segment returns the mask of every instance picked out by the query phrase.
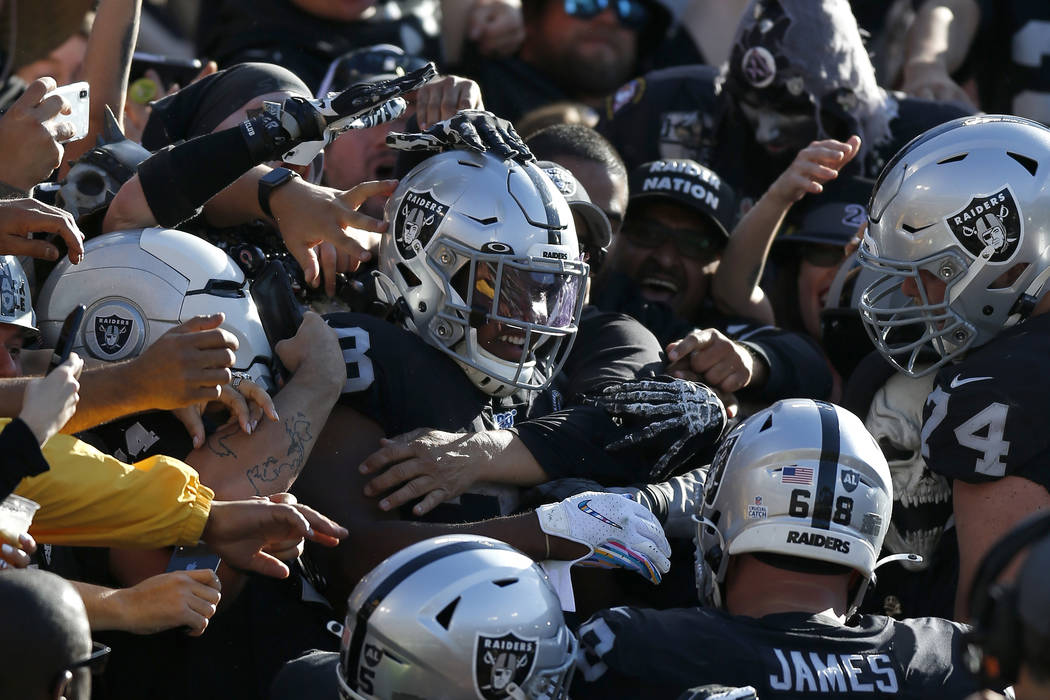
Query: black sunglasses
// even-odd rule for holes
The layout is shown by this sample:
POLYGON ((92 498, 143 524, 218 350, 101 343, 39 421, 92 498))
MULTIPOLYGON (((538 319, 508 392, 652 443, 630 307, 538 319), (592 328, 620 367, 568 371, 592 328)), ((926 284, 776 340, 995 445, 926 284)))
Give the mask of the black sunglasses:
POLYGON ((567 15, 580 19, 589 19, 597 16, 611 7, 615 10, 619 22, 625 27, 636 30, 642 30, 650 20, 650 12, 647 6, 639 0, 564 0, 564 9, 567 15))
POLYGON ((99 675, 104 671, 109 655, 111 652, 111 648, 102 643, 92 641, 92 651, 89 657, 73 663, 66 667, 66 670, 73 671, 83 667, 88 667, 92 675, 99 675))
POLYGON ((676 229, 645 221, 633 221, 627 220, 621 228, 619 234, 624 236, 635 246, 651 249, 660 248, 667 240, 672 240, 677 250, 683 257, 702 262, 711 262, 723 249, 723 241, 699 231, 688 229, 676 229))

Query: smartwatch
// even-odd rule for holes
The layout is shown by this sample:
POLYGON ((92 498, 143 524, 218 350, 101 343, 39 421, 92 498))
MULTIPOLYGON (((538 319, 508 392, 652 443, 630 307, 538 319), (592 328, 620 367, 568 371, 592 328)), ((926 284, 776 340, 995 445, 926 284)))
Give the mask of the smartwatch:
POLYGON ((284 185, 294 178, 301 177, 295 171, 282 167, 277 167, 265 175, 259 180, 258 187, 258 200, 260 207, 266 216, 274 220, 275 218, 272 213, 269 202, 273 192, 278 188, 284 185))

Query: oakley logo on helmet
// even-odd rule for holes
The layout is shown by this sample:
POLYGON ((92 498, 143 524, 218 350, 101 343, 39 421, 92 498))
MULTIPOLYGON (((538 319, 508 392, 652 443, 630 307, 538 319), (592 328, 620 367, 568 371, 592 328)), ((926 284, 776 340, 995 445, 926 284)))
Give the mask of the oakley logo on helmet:
POLYGON ((133 321, 115 314, 104 316, 96 316, 94 327, 95 338, 100 350, 107 355, 116 355, 124 348, 130 338, 133 321))
POLYGON ((786 539, 786 543, 803 544, 814 547, 834 550, 844 554, 848 554, 850 550, 850 542, 835 537, 796 531, 788 531, 786 539))
POLYGON ((425 248, 443 220, 448 210, 447 206, 438 201, 428 192, 408 192, 403 198, 397 213, 394 225, 396 244, 402 256, 406 259, 413 258, 418 250, 425 248), (414 245, 418 240, 418 246, 414 245))
POLYGON ((741 70, 746 80, 753 86, 757 88, 763 88, 773 83, 776 75, 776 62, 771 52, 761 45, 748 49, 744 54, 741 61, 741 70))
POLYGON ((511 697, 511 691, 519 689, 531 672, 536 658, 536 639, 521 638, 511 632, 500 637, 491 637, 479 634, 476 639, 474 660, 475 684, 479 696, 488 700, 500 700, 511 697))
POLYGON ((953 234, 971 255, 977 257, 990 245, 994 250, 988 262, 999 263, 1010 259, 1017 248, 1022 234, 1022 221, 1015 200, 1008 186, 990 195, 981 195, 973 197, 965 207, 944 219, 953 234))

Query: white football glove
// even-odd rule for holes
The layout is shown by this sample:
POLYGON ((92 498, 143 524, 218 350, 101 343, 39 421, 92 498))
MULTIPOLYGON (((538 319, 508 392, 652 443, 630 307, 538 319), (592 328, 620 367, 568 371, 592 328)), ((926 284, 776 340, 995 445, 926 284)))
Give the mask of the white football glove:
POLYGON ((607 568, 623 568, 634 571, 654 583, 658 583, 670 567, 670 547, 658 520, 648 509, 631 499, 630 495, 599 492, 585 492, 565 499, 559 503, 540 506, 536 511, 541 528, 545 533, 580 543, 590 548, 592 554, 577 561, 580 565, 607 568))

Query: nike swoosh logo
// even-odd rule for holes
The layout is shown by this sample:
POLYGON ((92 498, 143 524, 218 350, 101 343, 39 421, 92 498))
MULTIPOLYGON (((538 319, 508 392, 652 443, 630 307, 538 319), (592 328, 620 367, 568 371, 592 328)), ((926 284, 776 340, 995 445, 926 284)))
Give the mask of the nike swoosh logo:
POLYGON ((986 376, 978 377, 973 377, 965 379, 960 379, 961 375, 957 375, 950 381, 950 388, 954 389, 969 383, 993 379, 994 378, 986 376))

